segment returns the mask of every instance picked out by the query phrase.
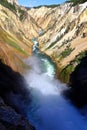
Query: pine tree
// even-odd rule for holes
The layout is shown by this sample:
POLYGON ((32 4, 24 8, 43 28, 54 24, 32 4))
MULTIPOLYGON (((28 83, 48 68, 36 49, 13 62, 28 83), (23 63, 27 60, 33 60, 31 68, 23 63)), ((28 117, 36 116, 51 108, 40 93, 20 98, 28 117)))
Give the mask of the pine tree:
POLYGON ((72 1, 74 6, 75 5, 83 3, 87 1, 87 0, 70 0, 71 3, 72 1))

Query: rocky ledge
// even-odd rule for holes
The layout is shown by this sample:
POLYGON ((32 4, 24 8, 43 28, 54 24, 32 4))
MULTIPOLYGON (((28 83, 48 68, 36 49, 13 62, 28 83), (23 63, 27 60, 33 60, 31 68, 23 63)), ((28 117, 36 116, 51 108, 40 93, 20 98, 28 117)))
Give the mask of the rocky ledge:
POLYGON ((71 100, 78 108, 82 108, 86 106, 87 106, 87 54, 86 57, 82 59, 79 65, 77 65, 77 66, 70 76, 70 86, 69 84, 70 88, 70 89, 67 93, 68 96, 71 100))
POLYGON ((15 72, 9 67, 6 65, 4 65, 0 60, 0 130, 35 130, 35 129, 29 122, 26 117, 27 112, 27 108, 29 104, 30 100, 29 92, 28 91, 25 87, 26 84, 25 83, 24 79, 19 73, 15 72))

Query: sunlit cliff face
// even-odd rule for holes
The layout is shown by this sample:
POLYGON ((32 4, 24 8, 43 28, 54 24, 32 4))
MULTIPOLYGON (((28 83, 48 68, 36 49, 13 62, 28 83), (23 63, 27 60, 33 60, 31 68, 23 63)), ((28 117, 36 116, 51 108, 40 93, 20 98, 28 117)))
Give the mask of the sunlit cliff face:
POLYGON ((18 0, 6 0, 10 3, 13 4, 14 3, 18 4, 18 0))
MULTIPOLYGON (((25 58, 27 53, 27 57, 31 55, 32 45, 33 45, 31 39, 35 37, 37 37, 39 42, 39 48, 45 53, 51 56, 58 64, 60 63, 61 68, 65 66, 72 61, 79 52, 84 51, 87 47, 86 40, 87 42, 87 37, 83 39, 81 37, 84 31, 86 36, 87 30, 87 11, 86 7, 87 3, 84 3, 84 5, 79 5, 79 7, 77 11, 74 6, 73 8, 70 3, 65 3, 59 6, 53 7, 52 6, 48 7, 43 6, 39 8, 32 8, 28 10, 26 8, 22 7, 16 5, 16 8, 7 8, 7 7, 0 4, 0 32, 0 43, 0 58, 4 60, 6 64, 10 65, 13 69, 18 71, 19 67, 18 67, 20 63, 18 62, 19 58, 20 57, 25 58), (65 54, 64 50, 66 50, 66 52, 70 51, 70 54, 65 54), (66 55, 62 56, 64 58, 61 58, 62 52, 66 55), (16 61, 14 57, 18 57, 16 61), (18 66, 14 64, 17 62, 18 66), (10 57, 12 58, 8 58, 8 56, 10 57)), ((17 0, 8 0, 8 2, 13 3, 17 3, 17 0)))
POLYGON ((25 76, 25 78, 27 82, 27 87, 30 91, 31 97, 31 101, 30 105, 27 110, 27 117, 36 128, 38 130, 54 130, 52 129, 59 130, 82 130, 82 129, 86 130, 87 128, 86 122, 85 121, 77 111, 72 104, 63 97, 62 92, 67 89, 68 89, 66 85, 61 83, 58 79, 57 81, 54 77, 51 77, 52 74, 51 71, 53 67, 52 63, 51 65, 48 59, 48 63, 45 59, 47 57, 38 57, 40 58, 34 56, 29 59, 28 58, 27 65, 28 63, 31 67, 31 70, 27 71, 27 73, 25 76), (47 62, 47 64, 45 64, 46 72, 42 71, 44 62, 47 62), (52 67, 49 74, 49 66, 51 66, 52 67), (41 59, 43 59, 43 63, 41 63, 41 59))

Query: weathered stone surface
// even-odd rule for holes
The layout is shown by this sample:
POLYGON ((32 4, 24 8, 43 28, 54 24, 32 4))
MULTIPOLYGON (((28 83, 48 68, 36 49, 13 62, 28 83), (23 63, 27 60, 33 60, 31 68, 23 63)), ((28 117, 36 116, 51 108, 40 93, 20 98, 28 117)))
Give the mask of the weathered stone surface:
MULTIPOLYGON (((84 33, 86 37, 87 29, 87 8, 86 10, 87 3, 86 3, 79 5, 79 9, 74 12, 76 13, 73 13, 75 9, 75 7, 71 6, 71 3, 64 3, 61 5, 57 5, 43 6, 35 8, 29 8, 29 9, 15 4, 11 6, 9 4, 5 5, 3 4, 4 3, 0 4, 0 35, 1 33, 0 37, 0 58, 2 58, 6 64, 7 64, 17 71, 19 70, 19 72, 22 71, 22 67, 26 66, 22 64, 24 63, 20 63, 21 59, 22 59, 30 55, 31 55, 32 51, 32 42, 31 42, 34 37, 38 38, 39 44, 40 49, 50 56, 58 63, 61 68, 65 66, 72 61, 79 52, 84 51, 87 47, 86 40, 87 42, 87 37, 83 38, 81 38, 84 33), (71 53, 61 60, 60 59, 61 54, 66 48, 67 50, 67 46, 74 49, 72 53, 71 53)), ((18 0, 7 0, 10 2, 15 2, 18 0)))
POLYGON ((29 95, 29 91, 27 90, 25 86, 26 86, 25 82, 23 78, 19 73, 15 72, 9 67, 6 65, 4 65, 0 60, 0 128, 1 128, 0 130, 6 130, 4 129, 9 130, 35 130, 35 128, 31 125, 30 125, 28 120, 26 118, 27 111, 27 107, 29 106, 30 99, 29 95))
POLYGON ((24 130, 32 130, 33 128, 23 116, 17 113, 14 109, 9 106, 6 105, 3 101, 1 97, 0 98, 0 122, 4 123, 2 124, 4 125, 0 124, 0 126, 2 129, 1 130, 3 129, 4 130, 6 126, 6 130, 7 128, 7 127, 15 129, 19 129, 17 128, 21 129, 20 128, 24 130))
POLYGON ((13 4, 14 3, 18 4, 18 0, 6 0, 10 3, 13 4))
POLYGON ((77 66, 74 72, 73 71, 70 77, 70 84, 71 90, 70 88, 69 96, 72 101, 75 105, 79 107, 83 107, 83 106, 87 105, 87 55, 86 57, 82 59, 81 63, 77 66))

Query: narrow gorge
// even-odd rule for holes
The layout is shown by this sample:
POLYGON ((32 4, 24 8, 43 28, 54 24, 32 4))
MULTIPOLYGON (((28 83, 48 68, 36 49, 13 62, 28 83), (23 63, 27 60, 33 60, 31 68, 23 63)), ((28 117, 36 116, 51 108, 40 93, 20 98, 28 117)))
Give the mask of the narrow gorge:
POLYGON ((87 1, 81 4, 73 5, 72 2, 66 2, 62 4, 58 5, 44 5, 32 8, 28 7, 20 6, 17 0, 1 0, 0 3, 0 76, 1 74, 0 83, 0 130, 35 130, 86 130, 87 128, 87 91, 86 84, 87 86, 87 23, 87 1))

